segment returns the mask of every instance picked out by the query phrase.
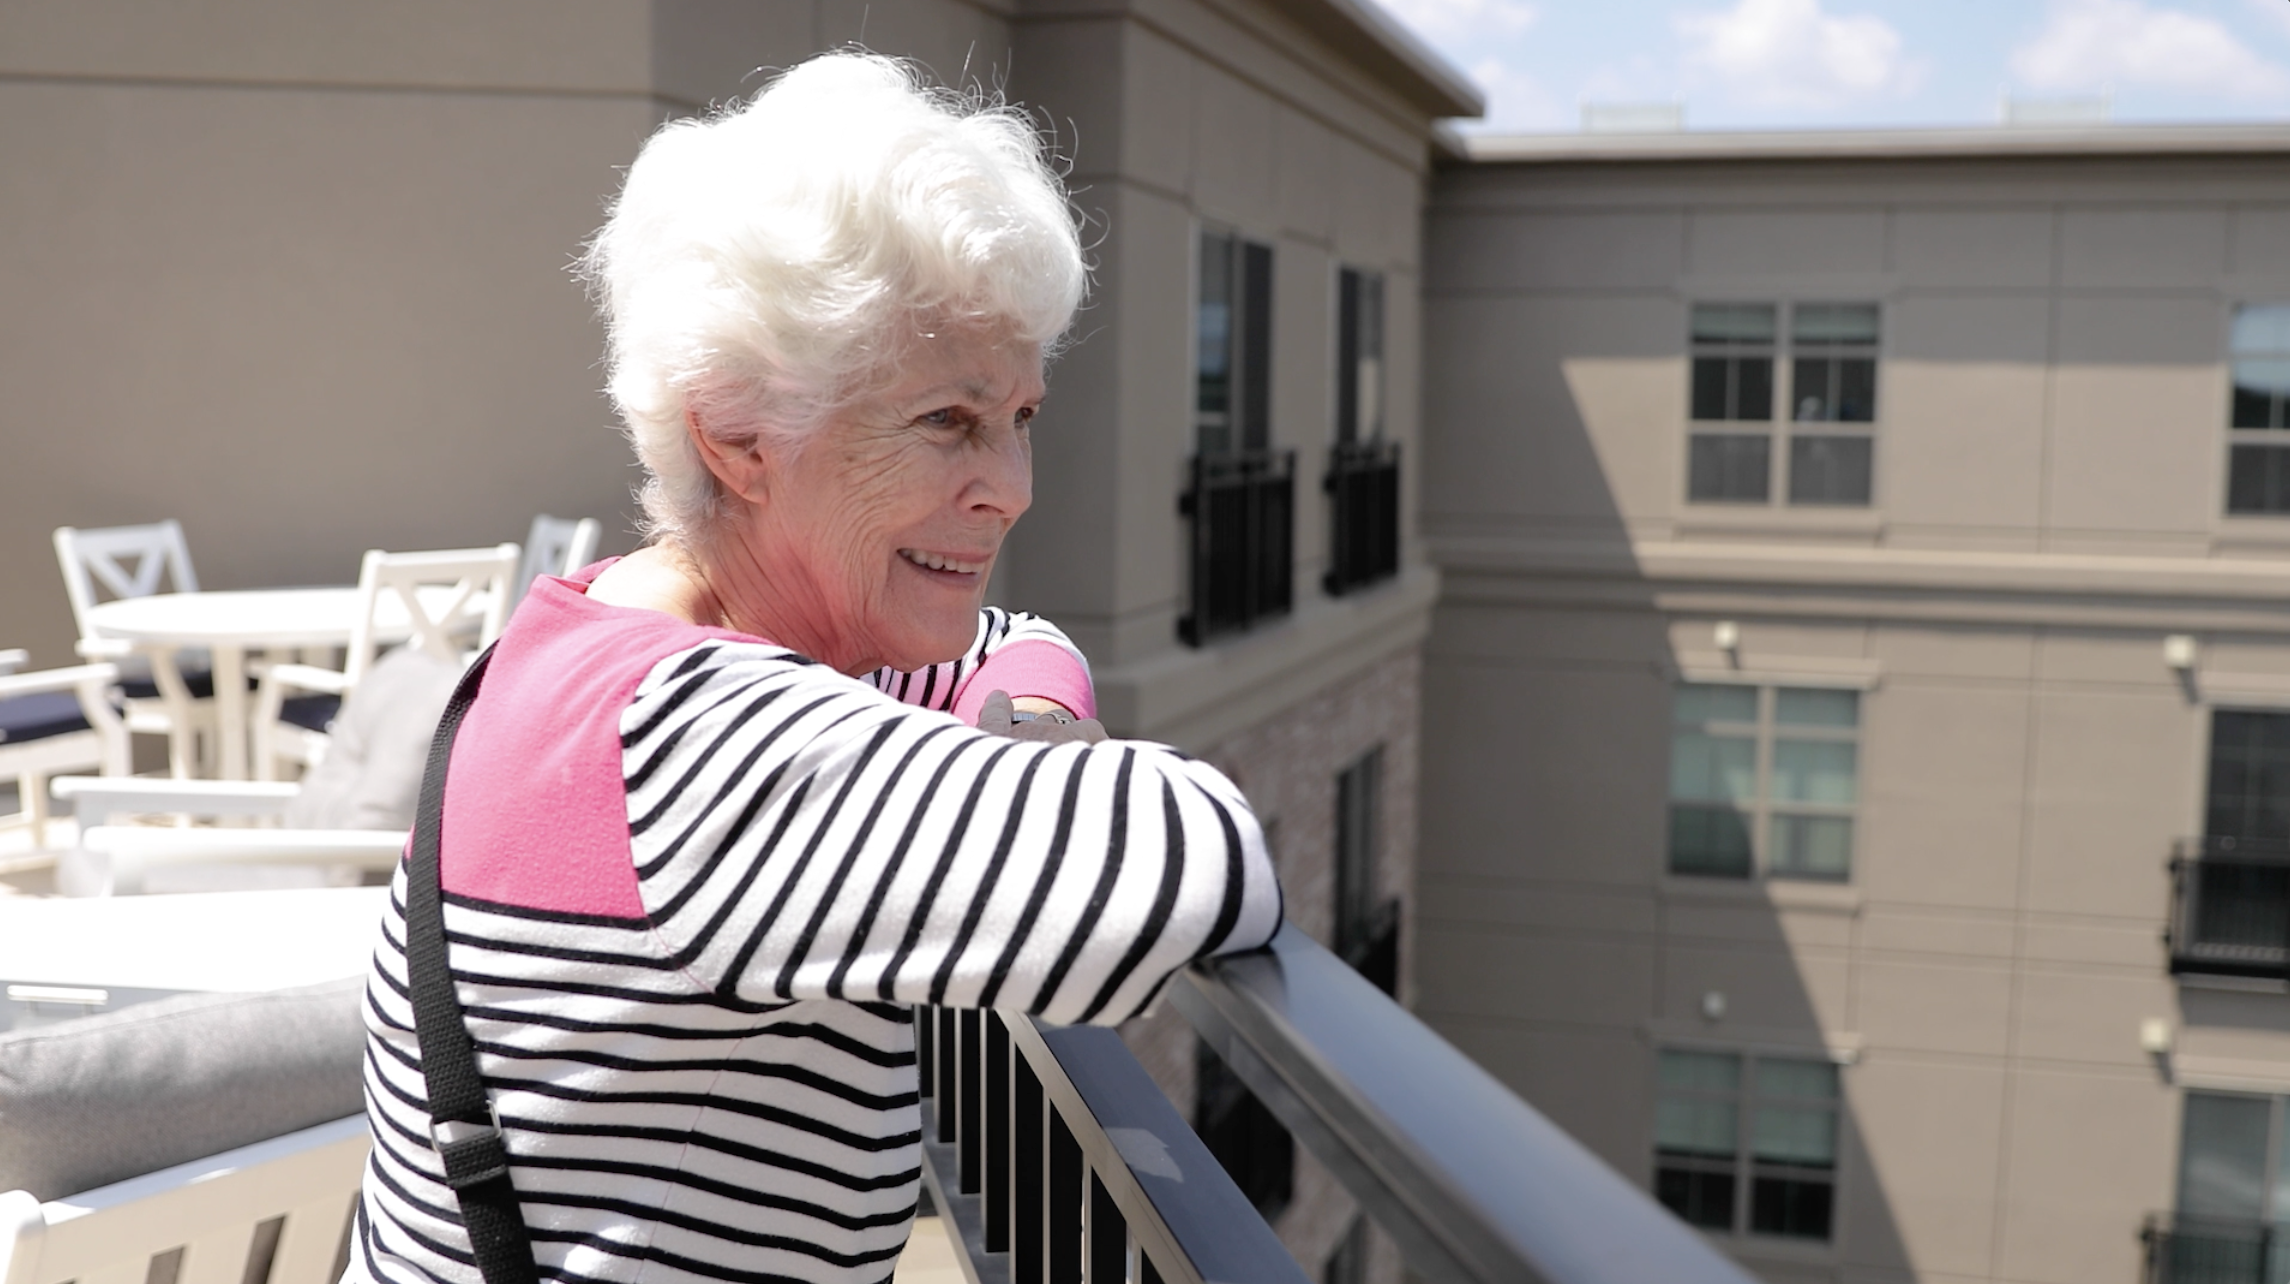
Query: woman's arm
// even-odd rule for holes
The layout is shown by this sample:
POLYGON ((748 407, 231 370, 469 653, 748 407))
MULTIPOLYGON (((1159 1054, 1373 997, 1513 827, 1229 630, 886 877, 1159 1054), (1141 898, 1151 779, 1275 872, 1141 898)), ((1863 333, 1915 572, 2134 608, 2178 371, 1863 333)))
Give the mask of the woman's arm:
POLYGON ((1048 621, 1032 614, 989 607, 981 609, 979 632, 971 648, 959 659, 907 674, 886 668, 869 675, 869 682, 902 702, 949 712, 975 726, 986 696, 998 688, 1012 695, 1020 709, 1040 709, 1053 704, 1082 719, 1097 716, 1087 661, 1065 635, 1048 621))
POLYGON ((808 998, 1004 1007, 1063 1021, 1118 1022, 1142 1008, 1176 968, 1207 954, 1266 942, 1280 922, 1280 895, 1258 825, 1237 788, 1212 768, 1165 747, 1141 742, 1042 744, 987 735, 947 717, 899 705, 861 684, 756 645, 711 644, 663 662, 640 687, 622 722, 633 848, 643 901, 676 966, 701 987, 753 1002, 808 998))

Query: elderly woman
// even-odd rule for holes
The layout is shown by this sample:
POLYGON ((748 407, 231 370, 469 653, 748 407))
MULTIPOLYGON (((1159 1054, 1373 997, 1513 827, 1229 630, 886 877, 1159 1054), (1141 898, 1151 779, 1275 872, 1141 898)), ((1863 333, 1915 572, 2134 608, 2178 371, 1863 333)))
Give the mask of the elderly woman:
MULTIPOLYGON (((1281 907, 1259 828, 1231 782, 1164 746, 1104 739, 1081 657, 1045 622, 981 606, 999 547, 1030 501, 1030 425, 1044 396, 1043 355, 1067 328, 1086 278, 1064 193, 1023 116, 921 89, 899 63, 846 53, 800 65, 736 111, 666 126, 645 146, 589 259, 610 331, 611 388, 643 466, 651 543, 630 557, 535 587, 500 640, 450 750, 438 851, 446 958, 540 1276, 576 1280, 882 1281, 890 1277, 917 1203, 919 1118, 911 1004, 957 1004, 1109 1024, 1134 1014, 1189 960, 1267 941, 1281 907)), ((433 1136, 407 963, 409 877, 401 870, 368 996, 368 1101, 375 1134, 349 1276, 398 1284, 479 1279, 470 1237, 433 1136)))

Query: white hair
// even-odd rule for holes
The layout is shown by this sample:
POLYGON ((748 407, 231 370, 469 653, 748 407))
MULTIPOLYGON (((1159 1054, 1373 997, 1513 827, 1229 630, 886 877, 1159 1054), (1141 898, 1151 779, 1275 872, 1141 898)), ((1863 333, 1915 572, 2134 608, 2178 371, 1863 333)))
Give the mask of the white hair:
POLYGON ((1042 137, 1028 117, 994 97, 929 88, 909 64, 869 53, 832 53, 794 66, 745 103, 663 126, 644 145, 581 267, 597 293, 608 332, 609 388, 647 478, 639 494, 650 535, 686 539, 702 534, 721 509, 716 483, 689 437, 688 420, 727 444, 794 440, 882 382, 913 338, 941 326, 980 326, 999 337, 1054 347, 1084 296, 1088 270, 1065 192, 1042 137))

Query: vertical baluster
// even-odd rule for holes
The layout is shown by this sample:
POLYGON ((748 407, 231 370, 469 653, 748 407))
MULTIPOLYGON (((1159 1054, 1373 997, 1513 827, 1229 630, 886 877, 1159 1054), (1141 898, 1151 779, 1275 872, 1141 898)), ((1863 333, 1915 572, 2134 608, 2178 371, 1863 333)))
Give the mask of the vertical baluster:
POLYGON ((961 1071, 958 1084, 960 1121, 957 1134, 959 1157, 959 1186, 962 1194, 975 1194, 980 1191, 982 1174, 980 1143, 983 1131, 981 1116, 981 1082, 985 1058, 979 1009, 966 1009, 959 1012, 961 1071))
POLYGON ((1052 1108, 1044 1115, 1048 1136, 1049 1177, 1046 1190, 1047 1243, 1046 1284, 1074 1284, 1083 1279, 1082 1234, 1085 1174, 1080 1145, 1061 1116, 1052 1108))
POLYGON ((1045 1192, 1049 1189, 1048 1175, 1049 1161, 1044 1124, 1045 1102, 1040 1081, 1023 1055, 1012 1049, 1010 1078, 1012 1284, 1045 1284, 1045 1192))
POLYGON ((1127 1278, 1128 1251, 1129 1247, 1125 1221, 1105 1185, 1092 1172, 1088 1183, 1089 1189, 1086 1219, 1086 1268, 1084 1277, 1088 1284, 1124 1284, 1127 1278))
POLYGON ((1009 1033, 1000 1013, 988 1012, 981 1014, 985 1036, 980 1143, 983 1150, 985 1235, 987 1252, 1008 1252, 1011 1244, 1011 1201, 1010 1172, 1012 1164, 1010 1125, 1009 1063, 1012 1051, 1009 1033))
POLYGON ((913 1027, 917 1065, 918 1096, 926 1100, 933 1098, 935 1085, 935 1064, 933 1058, 935 1023, 932 1010, 918 1005, 913 1011, 913 1027))
POLYGON ((960 1058, 958 1035, 958 1012, 950 1008, 936 1009, 937 1025, 935 1044, 938 1078, 936 1097, 937 1141, 941 1144, 951 1144, 957 1139, 957 1074, 960 1058))

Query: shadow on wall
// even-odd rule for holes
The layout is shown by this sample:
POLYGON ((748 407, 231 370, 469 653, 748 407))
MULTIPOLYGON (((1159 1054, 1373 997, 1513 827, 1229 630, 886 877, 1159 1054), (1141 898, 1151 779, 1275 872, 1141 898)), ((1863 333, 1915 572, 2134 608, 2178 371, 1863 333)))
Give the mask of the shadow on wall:
POLYGON ((1677 418, 1684 310, 1673 300, 1582 301, 1489 325, 1480 298, 1434 280, 1426 296, 1426 349, 1478 382, 1427 381, 1426 532, 1443 542, 1444 593, 1426 653, 1418 965, 1420 1011, 1434 1026, 1615 1167, 1715 1235, 1765 1280, 1910 1279, 1914 1272, 1888 1196, 1860 1141, 1845 1028, 1847 903, 1834 883, 1770 881, 1754 875, 1837 837, 1731 827, 1716 812, 1672 804, 1673 754, 1682 794, 1706 793, 1741 762, 1744 736, 1710 733, 1742 719, 1770 760, 1776 708, 1832 723, 1853 716, 1851 697, 1812 710, 1784 691, 1727 683, 1710 617, 1678 618, 1630 560, 1614 474, 1672 469, 1670 461, 1603 457, 1579 409, 1587 382, 1603 406, 1644 402, 1659 422, 1677 418), (1574 541, 1594 552, 1574 574, 1530 573, 1469 552, 1474 540, 1525 533, 1574 541), (1491 404, 1508 408, 1496 431, 1455 427, 1491 404), (1566 354, 1560 362, 1520 361, 1519 352, 1566 354), (1677 315, 1647 325, 1649 307, 1677 315))

